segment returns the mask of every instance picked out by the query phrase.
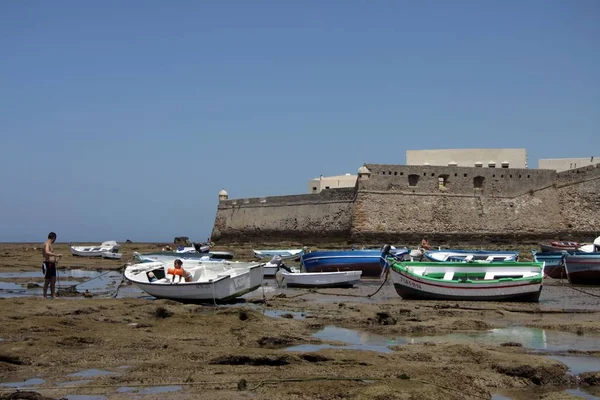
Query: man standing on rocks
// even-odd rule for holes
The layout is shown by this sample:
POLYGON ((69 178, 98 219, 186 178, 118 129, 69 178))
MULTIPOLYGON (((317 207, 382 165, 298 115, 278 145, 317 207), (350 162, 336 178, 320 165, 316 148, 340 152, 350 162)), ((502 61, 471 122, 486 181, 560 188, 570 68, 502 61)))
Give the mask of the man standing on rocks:
POLYGON ((47 240, 44 243, 42 250, 43 258, 43 265, 42 267, 45 278, 45 282, 43 288, 43 297, 47 299, 47 293, 48 285, 50 285, 51 295, 52 299, 56 299, 55 292, 55 285, 57 272, 56 271, 56 263, 63 255, 54 253, 52 245, 56 240, 57 235, 53 232, 49 232, 47 240))

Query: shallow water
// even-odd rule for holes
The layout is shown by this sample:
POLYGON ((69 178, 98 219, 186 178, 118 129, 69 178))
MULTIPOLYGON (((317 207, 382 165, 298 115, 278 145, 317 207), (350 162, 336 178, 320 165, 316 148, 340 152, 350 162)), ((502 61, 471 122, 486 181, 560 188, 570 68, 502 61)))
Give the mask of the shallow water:
POLYGON ((551 393, 558 393, 562 394, 565 393, 582 399, 591 400, 600 400, 598 396, 600 393, 600 389, 592 387, 579 387, 581 388, 567 389, 538 388, 520 389, 513 389, 503 390, 502 394, 496 393, 492 394, 491 400, 530 400, 534 398, 542 398, 551 393))
POLYGON ((89 369, 85 370, 69 374, 66 376, 80 377, 89 378, 102 376, 111 375, 116 375, 119 373, 104 370, 96 369, 89 369))
MULTIPOLYGON (((59 270, 56 285, 57 290, 69 288, 76 285, 76 290, 82 293, 86 291, 96 294, 113 290, 117 287, 122 278, 122 274, 118 271, 99 271, 77 270, 59 270), (67 278, 87 278, 88 281, 71 280, 67 278)), ((10 282, 0 281, 0 297, 16 297, 41 296, 44 283, 44 278, 41 272, 30 272, 12 273, 0 273, 0 279, 21 278, 32 278, 31 283, 37 283, 40 287, 28 289, 25 283, 21 284, 10 282)), ((136 287, 124 286, 120 288, 118 297, 138 297, 144 293, 136 287)))
POLYGON ((179 391, 183 389, 183 387, 178 385, 171 385, 167 386, 160 386, 150 387, 139 391, 138 394, 142 395, 149 394, 166 393, 179 391))
POLYGON ((15 388, 19 387, 32 386, 44 384, 46 382, 44 379, 38 378, 31 378, 21 382, 10 382, 0 383, 0 387, 8 387, 15 388))
MULTIPOLYGON (((313 345, 300 345, 287 348, 286 351, 309 352, 327 348, 373 351, 384 353, 390 353, 393 351, 388 347, 391 345, 400 344, 395 341, 379 335, 333 326, 326 326, 323 330, 319 331, 311 336, 322 340, 342 342, 348 344, 343 346, 334 346, 329 344, 313 345)), ((403 343, 407 343, 405 339, 403 343)))
MULTIPOLYGON (((312 345, 301 345, 289 347, 285 350, 303 352, 316 351, 327 348, 352 349, 387 353, 391 352, 390 346, 428 342, 441 343, 473 343, 498 345, 505 342, 519 342, 526 348, 552 352, 572 350, 600 350, 600 336, 579 336, 570 333, 544 330, 536 328, 514 327, 495 329, 483 332, 414 337, 402 336, 392 338, 366 332, 329 325, 311 336, 326 341, 341 342, 347 344, 343 346, 335 346, 330 344, 312 345)), ((590 371, 600 370, 600 358, 585 356, 550 356, 568 366, 573 374, 590 371)))
POLYGON ((567 389, 566 392, 571 395, 575 396, 580 397, 587 400, 600 400, 600 397, 591 393, 586 389, 567 389))
POLYGON ((576 375, 586 372, 600 371, 600 358, 593 357, 589 356, 558 356, 550 355, 548 357, 554 360, 559 361, 566 365, 571 373, 571 374, 576 375))
POLYGON ((579 336, 573 333, 547 330, 538 328, 520 327, 509 327, 505 328, 493 329, 484 332, 466 333, 460 333, 436 336, 427 336, 401 339, 408 339, 409 343, 432 342, 449 342, 470 343, 493 344, 498 345, 505 342, 516 342, 521 343, 523 347, 536 350, 555 351, 578 350, 600 350, 600 336, 594 335, 579 336))

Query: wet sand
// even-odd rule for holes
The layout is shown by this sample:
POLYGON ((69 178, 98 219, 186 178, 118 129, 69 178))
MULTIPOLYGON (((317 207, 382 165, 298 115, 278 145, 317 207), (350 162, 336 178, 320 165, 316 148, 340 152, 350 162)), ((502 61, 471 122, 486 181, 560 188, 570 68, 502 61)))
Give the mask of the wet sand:
MULTIPOLYGON (((442 399, 491 399, 493 394, 515 399, 575 399, 577 393, 600 395, 595 387, 600 377, 583 371, 600 370, 600 327, 598 299, 554 281, 546 281, 540 304, 405 301, 398 297, 389 282, 372 298, 382 281, 371 279, 352 289, 325 289, 317 291, 279 288, 273 280, 235 304, 218 306, 180 303, 149 298, 138 292, 139 298, 73 297, 47 301, 38 297, 0 298, 0 383, 22 382, 35 378, 44 379, 29 388, 53 399, 73 395, 103 396, 107 399, 153 399, 442 399)), ((31 245, 0 245, 0 272, 36 271, 39 267, 39 250, 23 250, 31 245)), ((65 255, 59 267, 108 270, 122 267, 133 251, 157 251, 163 246, 151 244, 126 244, 122 261, 82 259, 66 255, 68 248, 55 247, 65 255)), ((580 288, 586 292, 600 295, 598 287, 580 288)), ((247 249, 237 249, 242 258, 248 258, 247 249)), ((11 393, 11 388, 1 387, 0 393, 11 393)))

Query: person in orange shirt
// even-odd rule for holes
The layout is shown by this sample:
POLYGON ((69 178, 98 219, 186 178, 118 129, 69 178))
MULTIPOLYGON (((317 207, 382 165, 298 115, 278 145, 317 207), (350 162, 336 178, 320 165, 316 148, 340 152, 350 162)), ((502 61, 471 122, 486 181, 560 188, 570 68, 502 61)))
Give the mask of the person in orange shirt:
POLYGON ((174 262, 174 268, 169 268, 168 270, 168 274, 170 274, 174 276, 179 276, 182 278, 180 279, 185 279, 185 282, 191 282, 192 278, 191 274, 183 269, 182 266, 182 260, 178 259, 177 258, 174 262))

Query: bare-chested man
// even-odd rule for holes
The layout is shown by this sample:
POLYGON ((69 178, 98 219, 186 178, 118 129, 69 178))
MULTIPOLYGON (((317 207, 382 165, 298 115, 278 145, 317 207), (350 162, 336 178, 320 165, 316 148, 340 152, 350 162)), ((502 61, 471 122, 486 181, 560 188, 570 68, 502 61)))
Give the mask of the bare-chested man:
POLYGON ((48 285, 50 285, 51 292, 51 296, 53 299, 56 298, 55 293, 56 271, 56 263, 63 255, 54 253, 52 245, 56 240, 57 234, 51 231, 48 235, 48 240, 45 241, 42 249, 43 259, 43 269, 45 276, 45 282, 43 288, 43 294, 44 298, 47 298, 47 293, 48 285))

